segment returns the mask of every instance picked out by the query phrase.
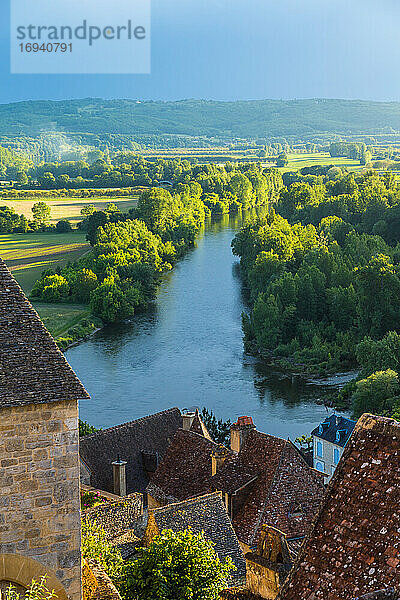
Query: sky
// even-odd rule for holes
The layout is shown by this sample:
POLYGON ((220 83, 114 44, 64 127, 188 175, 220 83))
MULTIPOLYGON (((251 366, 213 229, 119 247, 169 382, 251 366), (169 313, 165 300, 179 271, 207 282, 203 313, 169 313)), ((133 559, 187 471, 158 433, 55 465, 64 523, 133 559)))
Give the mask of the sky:
MULTIPOLYGON (((14 0, 0 0, 0 103, 34 99, 97 98, 131 98, 145 100, 174 100, 188 98, 226 100, 280 98, 334 98, 400 101, 400 39, 398 34, 400 23, 400 0, 152 0, 152 67, 150 75, 11 75, 9 63, 9 3, 14 0)), ((111 0, 97 0, 100 4, 111 0)))

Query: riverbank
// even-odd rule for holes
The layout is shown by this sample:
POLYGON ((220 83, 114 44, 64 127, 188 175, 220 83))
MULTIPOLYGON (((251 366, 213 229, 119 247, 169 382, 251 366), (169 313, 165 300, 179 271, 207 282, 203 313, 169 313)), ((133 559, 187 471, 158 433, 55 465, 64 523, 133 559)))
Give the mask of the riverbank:
POLYGON ((273 351, 261 350, 254 341, 244 340, 245 351, 249 354, 261 360, 265 365, 283 373, 288 377, 301 377, 307 380, 318 378, 323 379, 327 377, 335 376, 343 372, 348 372, 352 371, 357 372, 357 364, 342 364, 339 369, 330 369, 320 364, 309 364, 297 362, 292 357, 279 357, 275 355, 273 351))
POLYGON ((108 427, 176 406, 186 408, 207 406, 219 418, 234 420, 240 415, 249 414, 259 430, 287 439, 309 434, 328 414, 322 401, 334 391, 333 387, 306 382, 299 377, 287 379, 259 361, 244 354, 240 314, 247 309, 237 269, 237 259, 232 255, 230 242, 248 215, 230 215, 208 222, 197 238, 196 246, 177 262, 172 270, 162 276, 153 307, 127 322, 106 326, 87 340, 67 350, 66 357, 94 400, 80 404, 80 418, 98 427, 108 427))

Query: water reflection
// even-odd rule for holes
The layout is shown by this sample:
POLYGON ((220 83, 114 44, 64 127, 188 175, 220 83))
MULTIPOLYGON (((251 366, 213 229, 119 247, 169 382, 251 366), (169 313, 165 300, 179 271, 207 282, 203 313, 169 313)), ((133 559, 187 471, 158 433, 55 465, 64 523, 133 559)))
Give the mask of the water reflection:
POLYGON ((87 342, 67 351, 67 358, 92 396, 92 400, 81 404, 81 417, 98 426, 109 426, 173 406, 208 406, 219 416, 233 419, 242 413, 252 415, 259 429, 283 437, 294 437, 310 431, 326 414, 326 409, 319 402, 326 396, 327 388, 285 378, 243 353, 241 323, 241 312, 246 309, 245 296, 237 270, 237 260, 231 253, 231 241, 242 222, 242 215, 226 216, 208 223, 199 237, 197 245, 171 272, 163 276, 154 308, 145 314, 136 316, 132 322, 104 329, 87 342))

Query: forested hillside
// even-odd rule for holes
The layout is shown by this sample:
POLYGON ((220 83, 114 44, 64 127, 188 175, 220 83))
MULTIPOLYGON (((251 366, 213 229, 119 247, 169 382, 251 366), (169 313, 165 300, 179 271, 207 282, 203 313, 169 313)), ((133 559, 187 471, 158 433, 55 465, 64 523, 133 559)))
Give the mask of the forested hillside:
POLYGON ((203 100, 185 100, 173 102, 161 102, 126 100, 89 99, 54 101, 34 101, 0 105, 0 136, 35 136, 44 131, 59 131, 90 134, 103 134, 108 133, 132 135, 153 134, 178 134, 232 139, 236 137, 301 136, 309 134, 332 132, 340 134, 361 133, 400 132, 400 103, 317 99, 303 100, 273 100, 222 102, 203 100))

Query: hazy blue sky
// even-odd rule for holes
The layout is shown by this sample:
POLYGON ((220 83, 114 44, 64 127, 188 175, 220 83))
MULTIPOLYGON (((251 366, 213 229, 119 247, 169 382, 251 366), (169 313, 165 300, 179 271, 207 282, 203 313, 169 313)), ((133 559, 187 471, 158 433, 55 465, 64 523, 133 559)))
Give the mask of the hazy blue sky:
POLYGON ((400 0, 152 0, 152 75, 33 76, 9 75, 9 0, 0 0, 0 103, 30 99, 56 99, 91 96, 108 98, 119 97, 150 99, 208 98, 225 100, 240 99, 325 97, 400 100, 400 35, 400 0))

